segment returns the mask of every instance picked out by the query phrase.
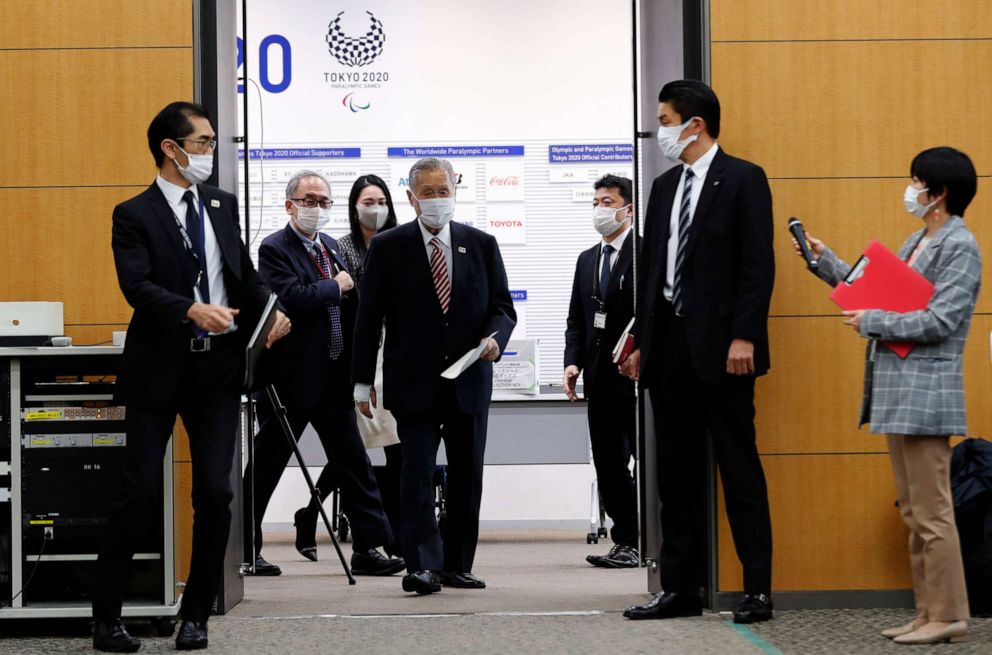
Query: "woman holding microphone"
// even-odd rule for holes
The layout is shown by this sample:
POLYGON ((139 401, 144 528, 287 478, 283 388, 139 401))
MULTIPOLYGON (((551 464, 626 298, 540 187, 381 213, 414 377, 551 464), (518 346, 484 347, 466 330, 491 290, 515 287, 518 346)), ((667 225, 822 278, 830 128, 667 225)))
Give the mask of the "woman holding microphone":
MULTIPOLYGON (((974 166, 965 154, 947 146, 924 150, 913 159, 910 170, 912 178, 902 197, 906 210, 925 224, 911 235, 899 250, 900 257, 935 285, 927 309, 905 313, 871 310, 846 311, 844 323, 869 339, 860 424, 871 423, 870 432, 886 435, 898 493, 900 513, 909 530, 909 549, 917 618, 908 624, 883 631, 883 635, 901 644, 921 644, 963 640, 967 636, 969 612, 964 574, 950 488, 950 436, 967 434, 962 372, 962 354, 980 286, 981 260, 976 240, 963 221, 965 210, 976 193, 977 178, 974 166), (904 360, 877 341, 913 342, 914 348, 904 360)), ((819 239, 805 235, 819 264, 816 275, 834 287, 852 270, 819 239)))

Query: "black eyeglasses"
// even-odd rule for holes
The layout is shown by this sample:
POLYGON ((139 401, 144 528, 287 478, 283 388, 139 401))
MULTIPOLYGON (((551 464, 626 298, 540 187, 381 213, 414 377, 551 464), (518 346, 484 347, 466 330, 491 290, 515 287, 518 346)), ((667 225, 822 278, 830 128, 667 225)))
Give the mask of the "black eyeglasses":
POLYGON ((318 206, 323 209, 330 209, 333 205, 333 200, 329 199, 319 200, 307 197, 308 198, 290 198, 291 201, 298 203, 307 208, 313 208, 318 206))
POLYGON ((175 141, 180 141, 185 143, 189 142, 194 144, 201 148, 208 148, 212 150, 216 149, 217 143, 218 143, 216 139, 203 139, 195 140, 184 138, 179 138, 175 141))

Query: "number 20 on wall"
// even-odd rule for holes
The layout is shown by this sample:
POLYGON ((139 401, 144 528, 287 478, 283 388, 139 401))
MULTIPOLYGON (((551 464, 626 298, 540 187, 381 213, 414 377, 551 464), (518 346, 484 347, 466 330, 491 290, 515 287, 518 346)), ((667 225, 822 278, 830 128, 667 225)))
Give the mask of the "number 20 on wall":
MULTIPOLYGON (((257 61, 258 80, 262 89, 271 93, 281 93, 288 88, 292 80, 292 52, 290 43, 284 36, 272 34, 267 36, 260 42, 257 61), (276 73, 280 77, 278 82, 272 82, 272 71, 270 71, 270 54, 274 48, 280 51, 282 64, 281 71, 276 73)), ((239 76, 243 76, 244 54, 244 41, 240 36, 237 40, 237 64, 239 76)), ((244 83, 238 83, 237 93, 244 93, 244 83)))

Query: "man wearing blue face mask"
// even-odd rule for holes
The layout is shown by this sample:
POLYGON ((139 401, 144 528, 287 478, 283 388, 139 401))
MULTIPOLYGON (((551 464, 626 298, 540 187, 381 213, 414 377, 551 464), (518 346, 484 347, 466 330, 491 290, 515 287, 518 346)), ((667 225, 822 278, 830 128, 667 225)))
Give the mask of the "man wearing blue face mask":
MULTIPOLYGON (((287 410, 287 418, 297 440, 309 423, 315 429, 329 461, 317 482, 322 501, 338 484, 342 491, 342 506, 351 523, 354 538, 351 565, 355 575, 391 575, 405 568, 402 559, 384 557, 378 548, 394 541, 374 475, 359 433, 352 400, 351 369, 351 337, 357 303, 352 280, 335 239, 319 231, 327 224, 333 202, 328 181, 318 172, 305 170, 295 173, 287 183, 285 209, 289 219, 284 229, 265 238, 259 249, 259 272, 296 320, 294 333, 274 349, 270 365, 273 382, 287 410)), ((254 539, 254 552, 245 553, 255 561, 254 575, 280 575, 281 569, 261 558, 262 538, 261 526, 265 510, 290 458, 291 449, 267 400, 258 402, 260 430, 255 438, 254 520, 246 515, 244 523, 246 545, 254 539)), ((295 514, 297 551, 309 560, 317 561, 315 526, 319 508, 312 502, 295 514)))
MULTIPOLYGON (((105 541, 98 556, 93 594, 94 648, 110 652, 135 652, 141 644, 119 622, 135 549, 156 533, 148 521, 162 513, 163 457, 179 415, 188 434, 192 464, 193 537, 190 569, 180 611, 183 620, 175 642, 178 650, 207 648, 207 621, 217 593, 229 533, 232 493, 230 477, 235 451, 247 341, 270 295, 240 238, 237 201, 234 195, 204 183, 211 174, 216 137, 205 108, 194 103, 176 102, 166 106, 152 121, 147 132, 148 146, 160 173, 148 189, 113 209, 112 246, 120 288, 133 310, 115 391, 117 402, 126 406, 126 456, 119 489, 108 516, 105 541)), ((289 333, 289 320, 279 311, 266 346, 289 333)))
POLYGON ((659 91, 658 142, 663 154, 679 163, 654 180, 645 214, 634 333, 636 348, 621 370, 648 390, 654 420, 663 542, 659 556, 662 591, 647 605, 629 608, 624 615, 631 619, 662 619, 702 614, 701 588, 705 584, 708 555, 713 550, 707 539, 707 440, 717 461, 736 551, 743 568, 744 596, 733 617, 738 624, 771 620, 772 535, 765 478, 756 445, 754 395, 756 379, 770 369, 767 321, 774 279, 774 255, 772 247, 772 199, 765 172, 753 163, 728 155, 716 142, 720 129, 720 104, 714 91, 700 81, 682 80, 668 83, 659 91))
POLYGON ((371 240, 355 328, 353 368, 354 398, 359 411, 371 419, 377 399, 370 395, 383 325, 386 334, 383 346, 383 406, 395 415, 403 458, 401 478, 402 539, 408 574, 402 584, 404 591, 428 594, 440 591, 442 585, 473 589, 485 588, 485 582, 472 574, 478 535, 484 453, 492 385, 492 362, 499 358, 517 320, 496 238, 465 225, 451 222, 455 212, 455 178, 449 161, 431 158, 417 161, 410 170, 408 198, 417 213, 417 220, 378 234, 371 240), (443 543, 435 517, 433 475, 440 440, 445 442, 449 472, 446 528, 443 543), (451 381, 440 375, 466 352, 483 345, 482 357, 451 381))
POLYGON ((634 307, 633 268, 635 238, 632 228, 632 181, 623 177, 606 175, 594 184, 592 225, 602 238, 598 243, 579 255, 575 272, 565 334, 563 387, 570 400, 577 400, 576 383, 579 373, 583 372, 583 390, 587 403, 589 433, 599 492, 606 512, 614 520, 611 535, 614 545, 606 555, 590 555, 585 558, 591 565, 606 568, 636 568, 639 564, 636 484, 629 470, 631 457, 636 452, 635 437, 636 408, 633 382, 620 374, 613 362, 612 350, 631 319, 634 307))

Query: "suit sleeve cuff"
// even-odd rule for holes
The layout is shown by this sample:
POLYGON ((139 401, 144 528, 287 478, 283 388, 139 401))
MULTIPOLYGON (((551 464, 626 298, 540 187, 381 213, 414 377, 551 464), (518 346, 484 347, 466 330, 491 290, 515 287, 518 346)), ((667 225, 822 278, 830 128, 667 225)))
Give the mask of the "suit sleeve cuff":
POLYGON ((354 386, 353 397, 356 402, 369 402, 371 394, 371 385, 366 384, 356 383, 354 386))

